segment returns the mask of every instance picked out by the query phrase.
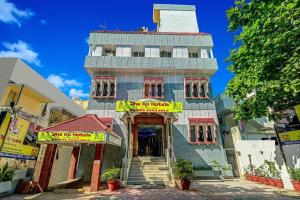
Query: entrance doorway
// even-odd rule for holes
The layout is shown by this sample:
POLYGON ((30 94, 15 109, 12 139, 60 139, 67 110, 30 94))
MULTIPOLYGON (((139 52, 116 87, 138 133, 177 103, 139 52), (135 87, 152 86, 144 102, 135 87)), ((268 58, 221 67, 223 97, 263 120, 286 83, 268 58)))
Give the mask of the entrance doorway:
POLYGON ((139 125, 138 128, 138 156, 154 156, 159 157, 163 155, 163 139, 162 135, 163 131, 162 132, 163 127, 158 125, 139 125))
POLYGON ((164 149, 167 148, 166 129, 164 117, 158 114, 154 113, 141 113, 133 117, 134 119, 132 125, 132 145, 133 149, 132 149, 134 157, 139 156, 156 156, 154 157, 164 156, 164 149))

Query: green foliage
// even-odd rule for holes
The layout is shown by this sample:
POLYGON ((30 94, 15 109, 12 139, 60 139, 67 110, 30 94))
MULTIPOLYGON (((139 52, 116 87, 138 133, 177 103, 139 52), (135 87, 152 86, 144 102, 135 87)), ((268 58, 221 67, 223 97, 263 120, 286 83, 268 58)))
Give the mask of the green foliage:
POLYGON ((106 181, 115 181, 119 179, 120 177, 120 169, 118 168, 108 168, 108 170, 107 168, 102 176, 102 178, 106 181))
POLYGON ((222 166, 222 170, 224 171, 227 170, 232 170, 232 166, 230 164, 226 164, 222 166))
POLYGON ((289 170, 289 173, 292 180, 296 181, 300 181, 300 168, 293 168, 289 170))
POLYGON ((221 164, 216 160, 212 160, 211 162, 211 166, 214 167, 221 167, 221 164))
POLYGON ((276 167, 275 162, 266 160, 264 162, 267 168, 267 174, 266 172, 267 177, 275 179, 280 179, 280 174, 281 174, 279 170, 276 167))
POLYGON ((267 166, 264 162, 263 164, 259 166, 260 167, 254 169, 254 174, 257 176, 264 177, 268 177, 268 171, 267 166))
POLYGON ((238 33, 235 37, 235 42, 238 47, 232 51, 227 60, 230 62, 229 70, 235 74, 234 78, 230 80, 226 90, 226 94, 235 100, 236 104, 233 109, 236 119, 247 120, 267 115, 272 119, 277 118, 281 110, 291 107, 300 103, 300 19, 300 0, 235 0, 235 6, 226 11, 229 22, 228 31, 234 31, 238 33), (247 94, 254 93, 256 94, 250 98, 247 98, 247 94), (269 115, 268 107, 275 111, 269 115))
POLYGON ((193 164, 190 161, 182 159, 180 159, 176 162, 175 171, 175 175, 180 179, 191 179, 194 174, 193 164))
POLYGON ((4 163, 6 164, 4 165, 3 166, 0 170, 0 182, 3 182, 12 180, 13 174, 14 176, 14 171, 13 169, 9 167, 8 163, 4 163))

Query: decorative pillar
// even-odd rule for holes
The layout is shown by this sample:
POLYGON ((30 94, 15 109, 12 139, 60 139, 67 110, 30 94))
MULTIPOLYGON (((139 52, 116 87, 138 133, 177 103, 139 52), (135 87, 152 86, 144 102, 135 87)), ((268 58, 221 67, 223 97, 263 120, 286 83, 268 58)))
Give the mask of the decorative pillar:
POLYGON ((80 150, 80 147, 73 147, 70 163, 68 172, 68 176, 67 179, 70 180, 74 179, 76 173, 76 169, 78 161, 79 154, 80 150))
POLYGON ((90 192, 97 192, 99 188, 100 184, 101 169, 104 155, 104 144, 96 144, 95 153, 93 164, 91 180, 90 188, 90 192))
POLYGON ((43 191, 46 191, 48 186, 51 174, 53 164, 57 147, 57 144, 48 144, 46 150, 44 157, 43 164, 42 163, 41 173, 39 177, 39 184, 41 187, 43 191))

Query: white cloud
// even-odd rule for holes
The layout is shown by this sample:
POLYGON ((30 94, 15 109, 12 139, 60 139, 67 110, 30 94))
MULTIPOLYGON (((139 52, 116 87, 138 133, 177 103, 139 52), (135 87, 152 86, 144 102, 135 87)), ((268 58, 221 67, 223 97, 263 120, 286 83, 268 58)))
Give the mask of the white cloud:
POLYGON ((10 24, 17 24, 20 28, 22 19, 27 19, 31 18, 34 14, 31 10, 28 9, 24 10, 19 10, 14 4, 9 2, 6 0, 0 0, 0 21, 10 24))
POLYGON ((63 87, 65 84, 64 85, 64 80, 61 76, 53 74, 50 74, 47 79, 48 81, 56 87, 59 88, 63 87))
POLYGON ((0 57, 17 57, 31 64, 34 64, 38 66, 41 66, 41 63, 38 57, 38 53, 32 50, 32 49, 29 44, 19 40, 17 43, 13 43, 5 42, 2 43, 5 48, 7 48, 7 50, 4 50, 0 51, 0 57))
POLYGON ((89 97, 89 93, 84 93, 83 90, 74 88, 73 88, 69 90, 69 96, 72 97, 76 97, 85 98, 89 97))
POLYGON ((69 87, 81 87, 82 85, 83 84, 74 79, 65 79, 65 76, 68 74, 63 73, 59 75, 54 74, 50 74, 47 78, 48 81, 56 87, 58 88, 69 87))
POLYGON ((65 80, 64 83, 69 86, 75 86, 79 87, 82 86, 82 83, 80 83, 74 79, 70 79, 72 80, 65 80))
POLYGON ((46 25, 47 23, 47 21, 43 19, 39 22, 43 25, 46 25))
POLYGON ((89 38, 87 38, 89 37, 85 38, 85 42, 89 45, 89 38))

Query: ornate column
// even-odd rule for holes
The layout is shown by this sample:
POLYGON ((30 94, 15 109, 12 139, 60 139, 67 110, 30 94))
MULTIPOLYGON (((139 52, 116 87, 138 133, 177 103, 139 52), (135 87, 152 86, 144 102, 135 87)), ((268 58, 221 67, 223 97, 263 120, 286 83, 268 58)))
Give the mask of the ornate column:
POLYGON ((70 180, 74 179, 76 173, 76 169, 78 161, 79 154, 80 150, 80 147, 73 147, 70 163, 68 172, 68 176, 67 179, 70 180))
POLYGON ((104 144, 96 144, 95 153, 93 164, 91 180, 90 188, 90 192, 97 192, 99 188, 100 184, 101 169, 103 161, 104 153, 104 144))

